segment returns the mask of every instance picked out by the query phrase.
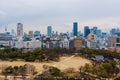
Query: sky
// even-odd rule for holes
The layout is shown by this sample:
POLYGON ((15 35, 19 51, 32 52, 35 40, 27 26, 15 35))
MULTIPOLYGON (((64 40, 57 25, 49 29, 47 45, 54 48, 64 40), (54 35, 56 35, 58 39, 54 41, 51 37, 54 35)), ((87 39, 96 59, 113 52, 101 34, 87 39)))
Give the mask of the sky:
POLYGON ((4 32, 6 27, 8 31, 11 31, 11 29, 15 29, 16 31, 16 26, 18 22, 19 22, 23 23, 25 32, 32 30, 34 30, 32 31, 38 30, 42 33, 46 33, 47 29, 47 26, 52 26, 52 27, 54 31, 63 32, 71 32, 73 27, 73 22, 78 22, 79 27, 79 31, 83 31, 84 27, 85 26, 89 26, 91 27, 96 26, 104 31, 107 31, 111 29, 112 28, 120 28, 120 0, 0 0, 0 32, 4 32))

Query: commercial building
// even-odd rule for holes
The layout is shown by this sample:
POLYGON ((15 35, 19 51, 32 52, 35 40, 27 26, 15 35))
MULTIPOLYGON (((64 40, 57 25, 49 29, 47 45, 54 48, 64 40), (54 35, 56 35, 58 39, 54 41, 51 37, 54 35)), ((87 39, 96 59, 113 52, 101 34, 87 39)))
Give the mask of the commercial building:
POLYGON ((34 37, 33 32, 34 31, 29 31, 29 37, 32 38, 34 37))
POLYGON ((41 41, 16 41, 15 44, 15 48, 20 48, 18 49, 23 48, 30 49, 41 48, 41 41))
POLYGON ((10 35, 8 35, 4 33, 0 33, 0 46, 6 47, 10 47, 14 45, 12 38, 12 36, 10 35))
POLYGON ((78 34, 78 24, 79 23, 75 22, 73 24, 73 36, 77 36, 78 34))
POLYGON ((69 49, 69 41, 66 37, 63 41, 63 48, 69 49))
POLYGON ((50 36, 52 35, 52 28, 53 27, 49 26, 47 28, 47 35, 50 36))
POLYGON ((35 31, 34 33, 34 37, 40 36, 40 31, 35 31))
POLYGON ((23 35, 23 24, 22 23, 18 23, 17 26, 17 35, 18 37, 22 37, 23 35))
POLYGON ((97 27, 93 27, 93 32, 96 36, 97 34, 98 27, 97 29, 97 27))
POLYGON ((88 41, 97 42, 97 37, 92 31, 87 37, 87 39, 88 41))
POLYGON ((90 31, 89 26, 85 26, 84 29, 84 37, 87 37, 89 35, 90 31))
POLYGON ((96 42, 88 41, 87 42, 87 48, 97 48, 97 43, 96 42))
POLYGON ((82 39, 77 38, 75 39, 74 40, 74 47, 75 49, 79 49, 83 47, 83 44, 82 39))

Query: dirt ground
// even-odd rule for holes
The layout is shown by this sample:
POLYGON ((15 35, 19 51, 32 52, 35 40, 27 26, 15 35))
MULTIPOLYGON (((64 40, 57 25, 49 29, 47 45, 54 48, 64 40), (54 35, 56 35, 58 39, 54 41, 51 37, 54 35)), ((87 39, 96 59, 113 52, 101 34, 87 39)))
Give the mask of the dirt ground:
POLYGON ((5 65, 14 66, 18 66, 26 64, 30 64, 35 66, 38 73, 39 72, 43 70, 43 65, 53 66, 58 68, 62 70, 64 70, 68 68, 74 68, 77 72, 79 70, 80 66, 84 66, 86 63, 91 64, 91 61, 81 57, 76 57, 74 54, 73 56, 67 57, 61 57, 59 62, 31 62, 17 61, 9 62, 11 61, 0 61, 0 66, 5 65))

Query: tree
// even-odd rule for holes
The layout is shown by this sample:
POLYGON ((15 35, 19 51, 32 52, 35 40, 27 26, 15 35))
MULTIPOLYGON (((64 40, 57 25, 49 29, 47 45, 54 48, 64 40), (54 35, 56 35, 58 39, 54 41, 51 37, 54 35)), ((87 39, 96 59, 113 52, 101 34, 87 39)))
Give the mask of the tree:
POLYGON ((87 72, 89 75, 91 67, 89 64, 85 64, 84 68, 84 72, 87 72))
POLYGON ((55 53, 49 53, 46 55, 48 60, 58 61, 59 59, 59 55, 55 53))
POLYGON ((19 53, 14 52, 10 52, 9 54, 8 52, 8 57, 11 58, 17 58, 17 54, 19 53))
POLYGON ((25 58, 25 61, 29 61, 30 62, 35 61, 35 56, 33 55, 34 56, 29 56, 25 58))
POLYGON ((36 56, 36 59, 40 60, 38 61, 43 61, 44 58, 45 60, 45 56, 42 54, 38 54, 40 55, 36 56))
POLYGON ((41 54, 43 54, 43 50, 39 48, 36 48, 33 52, 33 54, 37 56, 41 54))
POLYGON ((106 70, 107 74, 113 74, 113 70, 112 72, 113 68, 112 64, 105 62, 107 63, 102 63, 102 67, 106 70))
POLYGON ((104 68, 105 67, 100 66, 99 68, 98 66, 97 75, 96 73, 97 77, 102 78, 108 78, 109 77, 108 74, 104 68))
POLYGON ((6 48, 5 47, 4 52, 7 53, 11 52, 11 49, 10 48, 6 48))
POLYGON ((49 70, 50 74, 54 76, 60 76, 61 74, 61 73, 60 69, 59 69, 55 67, 50 67, 49 70))

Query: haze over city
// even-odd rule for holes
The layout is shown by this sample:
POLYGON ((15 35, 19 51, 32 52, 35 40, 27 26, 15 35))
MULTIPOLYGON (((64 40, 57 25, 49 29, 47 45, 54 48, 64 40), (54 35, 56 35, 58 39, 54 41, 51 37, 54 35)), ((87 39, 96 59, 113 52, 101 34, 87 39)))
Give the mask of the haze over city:
POLYGON ((72 23, 74 22, 78 22, 79 24, 79 30, 83 32, 84 25, 85 26, 89 26, 91 27, 96 26, 103 30, 103 31, 107 31, 112 28, 115 27, 119 27, 120 23, 120 9, 119 11, 120 5, 120 0, 43 0, 45 1, 41 0, 0 0, 0 31, 3 32, 4 32, 6 26, 9 32, 12 29, 16 29, 16 26, 18 22, 20 22, 24 24, 24 31, 35 30, 40 30, 41 33, 46 33, 46 30, 47 26, 52 26, 53 28, 53 30, 60 32, 67 32, 67 31, 71 32, 72 30, 72 23))

